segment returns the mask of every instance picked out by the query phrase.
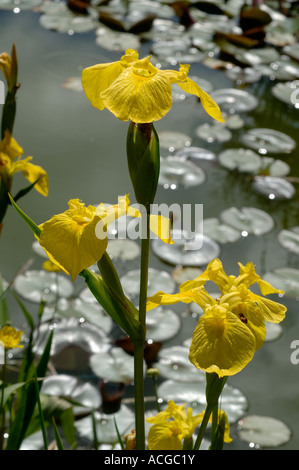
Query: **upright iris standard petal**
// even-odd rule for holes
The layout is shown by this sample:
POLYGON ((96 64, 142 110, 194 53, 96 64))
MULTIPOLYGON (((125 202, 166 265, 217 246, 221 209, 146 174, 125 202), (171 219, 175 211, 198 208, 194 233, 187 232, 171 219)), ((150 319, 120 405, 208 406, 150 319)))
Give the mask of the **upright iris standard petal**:
POLYGON ((215 306, 207 309, 205 313, 199 320, 194 332, 190 349, 189 360, 198 368, 210 373, 216 372, 219 377, 230 376, 239 372, 250 362, 254 355, 255 349, 255 338, 248 328, 232 313, 224 307, 215 306))

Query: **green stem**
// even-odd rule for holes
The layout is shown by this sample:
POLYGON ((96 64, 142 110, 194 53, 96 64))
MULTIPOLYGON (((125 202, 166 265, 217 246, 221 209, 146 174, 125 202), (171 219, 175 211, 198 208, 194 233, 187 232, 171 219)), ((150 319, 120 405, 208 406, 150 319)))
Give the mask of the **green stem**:
POLYGON ((203 419, 200 426, 198 435, 196 441, 194 445, 193 450, 199 450, 200 446, 204 436, 209 420, 212 413, 215 405, 210 405, 208 404, 205 411, 203 419))
MULTIPOLYGON (((145 450, 145 439, 144 396, 144 345, 145 337, 142 342, 138 342, 134 344, 134 387, 135 393, 136 441, 136 450, 145 450)), ((150 214, 148 209, 146 216, 142 215, 142 224, 146 224, 145 231, 142 225, 141 255, 140 278, 139 309, 139 321, 142 326, 144 333, 146 330, 146 308, 148 279, 149 255, 150 232, 149 231, 149 218, 150 214)))
POLYGON ((211 442, 212 442, 216 432, 217 432, 218 422, 218 403, 214 406, 212 414, 212 421, 211 438, 211 442))

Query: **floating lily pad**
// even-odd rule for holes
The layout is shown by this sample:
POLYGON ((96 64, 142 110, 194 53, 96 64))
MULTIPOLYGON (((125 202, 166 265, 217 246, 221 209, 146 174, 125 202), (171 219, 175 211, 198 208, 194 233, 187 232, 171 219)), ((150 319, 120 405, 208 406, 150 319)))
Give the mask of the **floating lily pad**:
POLYGON ((261 73, 257 70, 251 67, 246 67, 242 68, 238 66, 233 66, 226 69, 225 73, 230 79, 235 81, 237 85, 240 85, 246 83, 253 83, 259 81, 261 77, 261 73))
POLYGON ((236 112, 246 112, 254 110, 258 105, 258 101, 256 97, 247 92, 243 90, 232 88, 225 89, 220 89, 212 92, 211 96, 217 103, 221 109, 221 110, 231 112, 232 110, 236 112))
POLYGON ((203 230, 205 234, 214 240, 219 243, 231 243, 237 241, 241 236, 240 230, 237 230, 230 226, 222 223, 216 218, 211 218, 209 219, 204 219, 203 224, 203 230))
POLYGON ((254 66, 261 64, 269 64, 275 60, 279 59, 279 55, 278 51, 274 48, 270 47, 265 47, 260 49, 253 49, 249 51, 246 51, 242 53, 237 53, 235 56, 236 59, 242 63, 249 65, 254 66))
POLYGON ((188 148, 183 148, 176 151, 175 150, 174 156, 178 158, 187 159, 191 159, 205 161, 212 161, 216 160, 216 156, 215 153, 209 150, 203 148, 197 147, 186 147, 188 148))
MULTIPOLYGON (((199 413, 205 409, 206 405, 206 397, 205 393, 206 385, 205 380, 196 382, 182 382, 170 380, 167 380, 158 387, 158 396, 165 400, 165 401, 172 400, 176 403, 185 403, 193 408, 193 414, 199 413)), ((248 401, 241 391, 227 384, 226 384, 223 389, 220 400, 221 400, 221 409, 227 413, 229 423, 235 423, 242 417, 248 408, 248 401)), ((204 373, 202 371, 198 370, 199 375, 204 373)))
POLYGON ((14 287, 17 293, 26 299, 32 302, 37 303, 44 301, 48 303, 55 302, 60 297, 68 298, 73 295, 74 289, 73 285, 70 280, 62 275, 56 273, 48 272, 42 270, 40 271, 32 270, 18 276, 15 282, 14 287))
POLYGON ((34 8, 40 5, 43 1, 44 0, 0 0, 0 10, 16 10, 17 13, 21 10, 29 10, 34 8))
POLYGON ((135 50, 140 48, 140 42, 139 38, 135 35, 130 33, 113 31, 105 26, 99 26, 96 31, 96 44, 101 47, 107 50, 112 51, 124 51, 128 48, 135 49, 135 50))
POLYGON ((244 207, 241 209, 234 207, 225 210, 220 214, 220 218, 225 224, 230 226, 240 231, 243 236, 250 235, 248 234, 259 236, 269 232, 273 229, 274 225, 273 218, 266 212, 256 208, 244 207))
POLYGON ((90 354, 94 354, 99 352, 103 352, 107 350, 109 346, 109 341, 105 332, 94 325, 83 323, 73 318, 61 320, 51 324, 43 323, 35 333, 34 349, 38 355, 42 354, 51 331, 54 330, 51 351, 51 356, 58 354, 69 346, 75 346, 90 354))
POLYGON ((242 142, 249 147, 256 150, 263 155, 268 153, 291 153, 296 146, 296 142, 292 138, 285 134, 281 132, 272 129, 262 128, 256 128, 250 130, 243 134, 241 138, 242 142))
POLYGON ((160 131, 159 134, 159 141, 161 148, 167 149, 169 152, 173 152, 184 147, 190 147, 192 140, 188 135, 181 133, 169 131, 160 131))
POLYGON ((202 275, 202 270, 196 267, 178 267, 173 270, 172 275, 173 278, 177 284, 181 284, 186 281, 194 279, 200 275, 201 273, 202 275))
POLYGON ((265 447, 277 447, 287 443, 291 437, 291 431, 287 425, 281 421, 271 417, 256 415, 250 415, 252 416, 247 416, 238 422, 238 434, 241 439, 252 444, 259 445, 265 447))
MULTIPOLYGON (((296 91, 296 86, 294 86, 294 82, 287 82, 285 83, 279 83, 272 87, 272 94, 281 101, 295 108, 295 109, 299 109, 299 100, 298 98, 296 103, 296 96, 294 94, 295 89, 296 91), (295 100, 291 97, 295 96, 295 100)), ((298 97, 298 92, 297 95, 298 97)))
POLYGON ((181 186, 187 188, 198 185, 202 184, 205 180, 205 174, 202 169, 191 162, 183 160, 174 156, 172 157, 161 157, 160 162, 160 169, 159 184, 163 186, 166 189, 176 189, 181 186))
POLYGON ((269 175, 269 176, 278 177, 282 177, 287 175, 290 171, 290 166, 285 162, 281 160, 272 158, 273 157, 261 157, 261 166, 258 172, 258 174, 269 175))
POLYGON ((180 331, 181 325, 181 320, 179 316, 175 312, 170 309, 158 307, 154 309, 147 312, 146 323, 146 328, 147 332, 146 336, 147 340, 151 340, 155 342, 164 342, 174 337, 180 331))
MULTIPOLYGON (((173 280, 170 275, 165 271, 161 271, 153 268, 149 268, 148 275, 148 296, 153 295, 160 290, 167 292, 170 294, 174 292, 175 288, 175 284, 173 280)), ((120 280, 124 290, 129 297, 131 296, 134 297, 139 295, 140 277, 140 269, 128 271, 120 280)))
POLYGON ((282 50, 283 53, 288 55, 289 56, 293 59, 295 60, 299 60, 299 44, 298 43, 294 44, 285 46, 282 50))
POLYGON ((157 257, 172 265, 183 266, 197 266, 197 267, 205 265, 213 259, 218 257, 220 253, 220 247, 214 240, 203 234, 188 234, 184 231, 174 230, 172 236, 175 243, 171 245, 167 245, 158 239, 154 240, 153 239, 152 248, 157 257))
POLYGON ((64 2, 54 2, 53 8, 47 8, 40 18, 40 23, 43 28, 50 30, 54 30, 60 33, 67 33, 71 35, 77 33, 85 33, 93 30, 97 27, 97 23, 96 18, 91 15, 82 15, 74 13, 70 10, 64 2))
POLYGON ((268 282, 276 288, 284 291, 284 295, 287 297, 296 299, 297 301, 299 298, 299 270, 292 268, 285 267, 281 268, 278 268, 270 272, 267 272, 262 278, 268 282))
POLYGON ((248 172, 250 173, 258 171, 261 165, 261 157, 253 151, 249 149, 239 148, 237 149, 234 148, 225 150, 218 155, 219 163, 224 167, 230 170, 237 170, 240 172, 248 172))
POLYGON ((43 381, 41 392, 43 394, 71 399, 73 401, 77 404, 73 408, 74 416, 78 415, 82 413, 86 413, 92 410, 95 410, 101 406, 102 400, 98 389, 88 382, 83 382, 76 377, 64 374, 47 376, 43 381))
POLYGON ((190 362, 189 357, 189 348, 182 346, 173 346, 173 347, 162 349, 160 350, 158 360, 155 364, 155 366, 159 371, 159 376, 171 380, 182 382, 201 382, 205 380, 205 374, 200 371, 190 362))
POLYGON ((282 326, 280 324, 276 324, 267 322, 265 322, 266 328, 266 334, 265 341, 268 342, 274 341, 279 338, 282 334, 283 330, 282 326))
POLYGON ((69 300, 62 298, 56 303, 55 307, 45 307, 43 313, 43 322, 53 320, 53 318, 57 319, 75 318, 81 322, 79 323, 87 322, 100 328, 108 334, 112 330, 113 324, 111 317, 109 316, 97 302, 85 302, 80 299, 69 300))
POLYGON ((20 450, 26 451, 27 450, 31 450, 29 451, 36 450, 43 450, 44 448, 44 443, 43 434, 41 430, 40 430, 24 438, 20 447, 20 450))
POLYGON ((244 127, 244 120, 237 114, 232 114, 222 113, 225 120, 225 124, 226 128, 233 130, 238 129, 240 129, 244 127))
POLYGON ((126 434, 131 431, 131 429, 135 428, 135 419, 134 414, 126 405, 122 405, 119 411, 113 414, 108 414, 96 412, 94 413, 95 427, 95 432, 94 429, 93 422, 91 416, 75 421, 75 427, 79 435, 84 438, 94 442, 94 436, 96 431, 98 442, 105 444, 113 444, 118 442, 118 436, 115 424, 116 421, 119 433, 121 436, 126 434))
POLYGON ((33 251, 40 256, 46 259, 48 259, 48 257, 45 251, 41 246, 37 240, 33 242, 32 247, 33 251))
POLYGON ((299 254, 299 227, 297 226, 292 228, 288 230, 281 230, 278 235, 278 240, 281 245, 289 251, 293 252, 294 253, 299 254))
POLYGON ((126 353, 122 348, 117 347, 113 347, 107 351, 103 351, 97 354, 93 354, 90 358, 90 365, 91 369, 96 376, 104 380, 115 383, 123 383, 128 385, 133 382, 134 378, 134 357, 126 353))
POLYGON ((155 55, 159 57, 164 57, 167 61, 171 55, 172 56, 178 53, 182 54, 187 51, 191 44, 191 40, 186 35, 185 37, 168 40, 162 40, 154 43, 151 47, 151 52, 155 55))
POLYGON ((278 177, 266 176, 256 176, 252 185, 253 190, 259 194, 268 198, 268 199, 275 200, 290 199, 294 196, 296 191, 294 186, 290 182, 283 178, 278 177))
POLYGON ((218 123, 208 124, 210 123, 205 123, 196 128, 195 132, 198 137, 209 143, 219 142, 221 143, 229 141, 231 139, 232 135, 231 131, 226 128, 224 124, 218 123))
POLYGON ((112 259, 117 259, 121 261, 129 261, 137 258, 140 252, 140 248, 138 244, 132 240, 109 240, 108 246, 107 248, 107 252, 112 259))

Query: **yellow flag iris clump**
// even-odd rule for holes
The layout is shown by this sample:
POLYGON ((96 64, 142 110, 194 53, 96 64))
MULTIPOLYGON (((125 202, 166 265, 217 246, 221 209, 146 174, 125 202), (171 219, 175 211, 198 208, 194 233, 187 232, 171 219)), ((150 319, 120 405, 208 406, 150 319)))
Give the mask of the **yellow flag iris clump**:
POLYGON ((120 61, 95 65, 84 69, 82 73, 82 85, 88 99, 94 107, 102 110, 106 108, 110 111, 119 119, 125 121, 131 120, 135 123, 150 123, 160 120, 169 112, 172 106, 172 84, 177 84, 183 91, 198 97, 207 113, 213 118, 221 122, 225 121, 216 102, 192 80, 188 77, 189 65, 181 65, 179 71, 169 70, 161 70, 150 63, 150 56, 139 60, 138 51, 128 49, 120 61))
MULTIPOLYGON (((38 239, 40 244, 45 250, 50 260, 58 266, 74 280, 81 271, 88 268, 94 263, 99 261, 105 252, 108 244, 107 226, 120 217, 126 215, 136 217, 140 217, 140 212, 130 205, 129 197, 125 196, 121 196, 118 204, 107 206, 103 203, 96 207, 91 205, 87 206, 78 199, 71 199, 68 204, 69 208, 64 212, 54 216, 49 220, 40 225, 41 233, 38 239)), ((164 217, 153 215, 150 219, 150 229, 166 243, 172 243, 170 235, 170 221, 164 217)))
POLYGON ((193 335, 189 357, 190 361, 198 368, 210 373, 216 373, 220 377, 225 377, 233 375, 241 371, 252 359, 256 350, 260 348, 264 342, 266 334, 265 321, 279 323, 285 318, 286 306, 264 297, 264 295, 275 293, 282 293, 260 278, 256 273, 253 264, 249 262, 245 267, 239 262, 240 270, 239 276, 229 276, 225 273, 220 259, 211 261, 206 269, 196 280, 184 282, 181 286, 178 294, 168 294, 160 291, 148 299, 147 311, 159 305, 167 305, 182 302, 186 303, 195 302, 203 309, 204 313, 199 319, 193 335), (213 281, 221 291, 219 298, 215 299, 209 295, 204 286, 207 281, 213 281), (258 284, 263 295, 257 295, 248 288, 254 283, 258 284))
POLYGON ((39 166, 31 163, 32 157, 28 157, 22 160, 23 150, 12 136, 8 130, 5 131, 5 136, 0 143, 0 179, 11 180, 15 173, 21 171, 27 180, 31 183, 37 182, 34 187, 37 191, 44 196, 47 196, 49 187, 48 176, 45 170, 39 166))

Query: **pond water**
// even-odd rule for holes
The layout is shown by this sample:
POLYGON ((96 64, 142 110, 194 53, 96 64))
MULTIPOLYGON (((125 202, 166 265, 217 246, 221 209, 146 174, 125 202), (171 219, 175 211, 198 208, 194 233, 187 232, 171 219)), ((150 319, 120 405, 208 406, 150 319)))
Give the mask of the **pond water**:
MULTIPOLYGON (((218 97, 222 109, 228 112, 232 124, 214 129, 212 120, 193 97, 179 97, 166 117, 154 125, 160 137, 164 177, 159 186, 155 202, 170 204, 203 204, 203 219, 217 219, 206 224, 208 235, 219 236, 207 248, 221 258, 227 273, 237 274, 238 262, 245 264, 252 260, 260 276, 269 275, 279 268, 299 269, 299 254, 280 242, 279 234, 283 230, 290 230, 299 225, 298 162, 299 110, 286 101, 278 100, 271 89, 280 82, 265 76, 252 83, 240 84, 222 70, 212 69, 199 60, 192 63, 189 75, 204 79, 218 97), (272 178, 289 171, 285 181, 253 181, 252 172, 242 169, 242 157, 247 158, 249 150, 256 155, 250 161, 254 168, 259 168, 261 158, 269 157, 282 162, 272 178), (177 149, 183 154, 188 148, 192 157, 187 162, 173 159, 177 149), (231 158, 223 154, 227 149, 246 149, 246 156, 233 153, 231 158), (254 129, 265 129, 261 139, 254 129), (223 89, 235 89, 228 98, 223 89), (246 92, 246 99, 239 98, 241 92, 246 92), (244 208, 255 208, 248 214, 244 208), (196 148, 205 149, 198 155, 196 148), (235 112, 230 110, 235 101, 235 112), (226 225, 219 229, 217 223, 226 225)), ((15 138, 24 149, 24 154, 34 156, 34 162, 47 170, 50 183, 49 197, 45 198, 33 191, 22 200, 21 207, 37 224, 64 210, 70 198, 79 198, 87 204, 116 203, 118 196, 129 193, 135 203, 127 168, 125 145, 128 123, 119 121, 106 110, 99 112, 90 105, 77 83, 83 68, 90 65, 118 60, 122 52, 107 49, 96 43, 94 29, 83 33, 59 32, 46 28, 40 20, 42 12, 18 8, 13 11, 9 9, 0 10, 1 51, 10 52, 13 41, 17 48, 21 87, 18 94, 15 138)), ((242 417, 258 415, 284 422, 291 434, 283 444, 273 447, 283 450, 299 448, 299 366, 291 362, 292 342, 299 339, 299 277, 294 270, 294 278, 287 277, 287 285, 293 282, 293 291, 279 300, 289 308, 282 329, 257 352, 252 362, 239 374, 229 379, 228 383, 245 397, 246 404, 232 425, 233 442, 228 449, 251 449, 248 437, 242 439, 238 432, 238 420, 242 417)), ((1 238, 0 272, 5 280, 10 281, 29 260, 29 270, 40 270, 43 259, 32 248, 33 236, 13 210, 9 209, 1 238)), ((191 336, 199 313, 180 304, 168 313, 173 330, 166 339, 156 326, 163 321, 158 316, 149 318, 149 329, 153 337, 164 340, 160 362, 165 375, 158 380, 164 397, 168 396, 166 380, 177 379, 186 391, 195 387, 184 366, 180 366, 188 376, 186 381, 165 371, 165 357, 172 352, 168 348, 184 346, 191 336)), ((151 250, 150 265, 154 272, 152 289, 173 291, 187 273, 180 269, 182 258, 180 249, 169 259, 160 246, 151 250)), ((139 269, 134 247, 124 247, 128 257, 120 258, 121 247, 111 247, 120 275, 127 281, 132 276, 129 288, 134 289, 134 271, 139 269)), ((56 369, 94 381, 95 377, 84 355, 76 364, 67 354, 57 359, 56 369)), ((8 298, 11 316, 16 327, 24 327, 24 319, 13 299, 8 298)), ((149 54, 152 43, 149 39, 139 46, 140 57, 149 54)), ((83 280, 76 279, 73 297, 82 296, 83 280)), ((35 316, 39 304, 26 299, 26 305, 35 316)), ((195 270, 204 268, 205 261, 199 265, 196 259, 186 263, 195 270)), ((16 176, 14 183, 14 192, 23 186, 22 177, 16 176)), ((132 397, 132 386, 128 385, 125 397, 132 397)), ((86 354, 99 354, 99 350, 91 348, 86 354)), ((182 33, 178 30, 176 34, 179 40, 182 33)), ((153 392, 149 383, 149 396, 153 392)), ((99 32, 97 38, 106 36, 99 32)), ((273 446, 265 443, 265 449, 273 446)))

